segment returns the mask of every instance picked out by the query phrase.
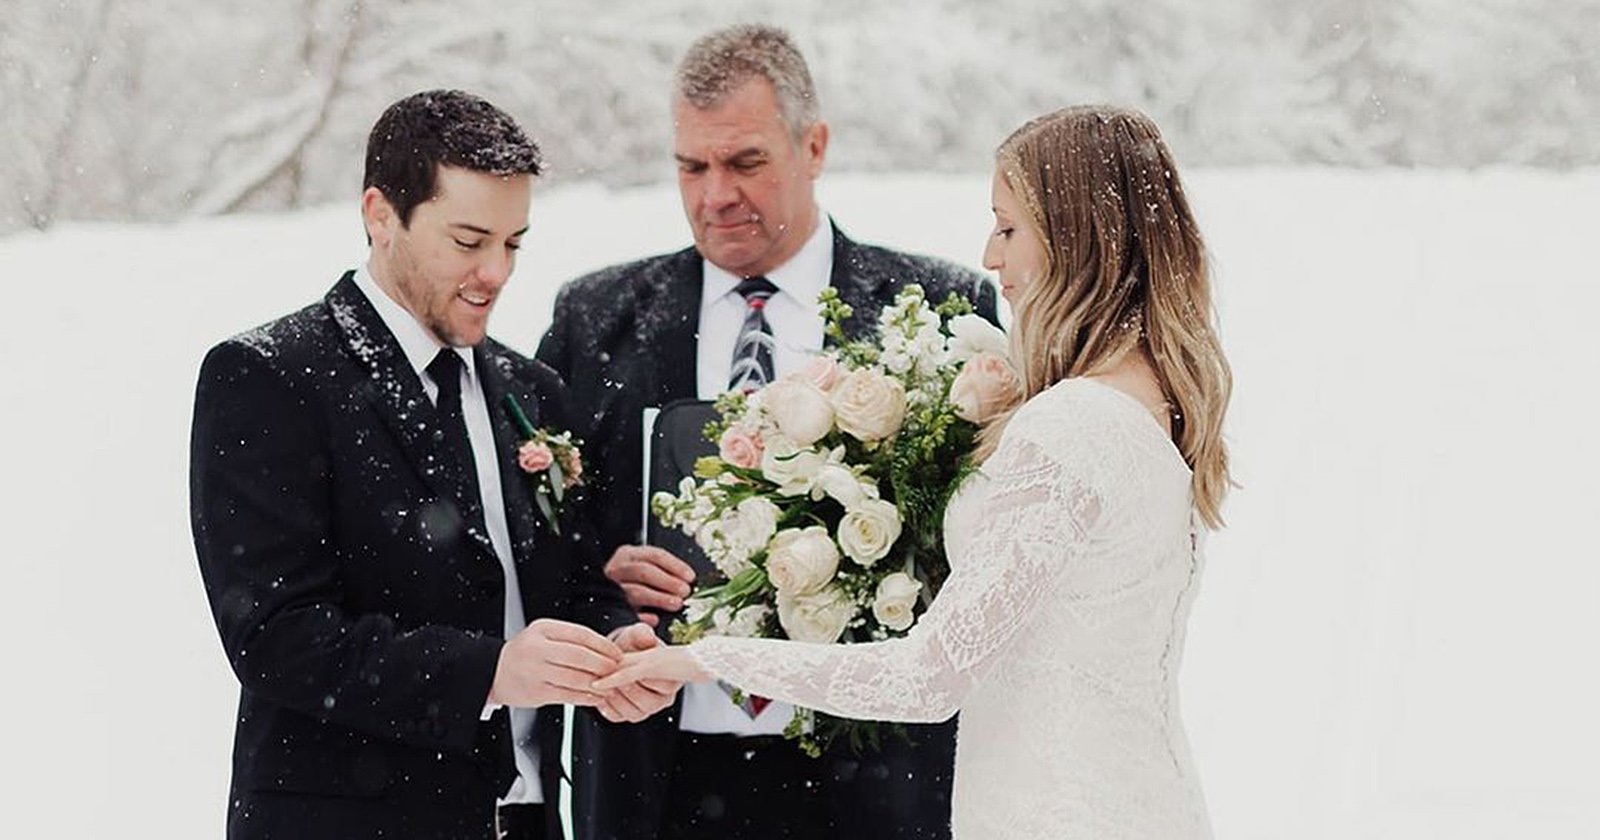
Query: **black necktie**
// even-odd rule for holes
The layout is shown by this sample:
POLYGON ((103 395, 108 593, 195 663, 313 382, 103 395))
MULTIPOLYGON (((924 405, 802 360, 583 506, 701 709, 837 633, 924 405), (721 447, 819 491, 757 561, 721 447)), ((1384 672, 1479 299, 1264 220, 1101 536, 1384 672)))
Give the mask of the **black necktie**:
POLYGON ((462 504, 464 517, 471 521, 471 513, 481 505, 475 461, 463 413, 461 393, 461 381, 464 364, 457 352, 448 347, 441 349, 425 370, 439 389, 436 404, 441 424, 440 429, 447 457, 454 459, 456 468, 458 501, 462 504))
POLYGON ((774 355, 775 340, 769 324, 764 315, 765 305, 778 288, 766 278, 757 276, 740 281, 735 290, 744 298, 746 305, 745 318, 734 350, 729 382, 729 391, 753 391, 775 380, 774 355))

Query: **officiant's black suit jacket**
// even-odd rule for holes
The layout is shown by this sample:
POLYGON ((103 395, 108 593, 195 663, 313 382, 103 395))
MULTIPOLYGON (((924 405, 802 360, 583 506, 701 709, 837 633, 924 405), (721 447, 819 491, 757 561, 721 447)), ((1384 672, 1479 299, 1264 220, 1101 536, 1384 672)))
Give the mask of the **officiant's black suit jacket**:
MULTIPOLYGON (((241 684, 227 823, 230 838, 490 838, 495 798, 515 776, 505 709, 480 722, 504 637, 505 576, 488 538, 478 497, 460 498, 437 413, 394 338, 348 274, 321 302, 213 348, 203 363, 197 391, 191 453, 191 515, 200 568, 226 654, 241 684)), ((493 422, 507 518, 526 616, 576 619, 603 631, 634 619, 620 593, 569 538, 556 535, 535 511, 528 477, 516 465, 518 435, 503 400, 514 397, 537 426, 569 427, 562 384, 551 370, 489 339, 473 351, 493 422)), ((560 738, 559 710, 537 718, 544 791, 555 802, 560 738)))
MULTIPOLYGON (((573 280, 558 295, 552 324, 536 354, 568 382, 574 413, 597 460, 595 494, 606 500, 596 550, 605 556, 617 545, 641 542, 642 409, 697 397, 697 335, 702 290, 702 258, 691 249, 616 266, 573 280)), ((580 840, 643 840, 657 836, 674 765, 680 704, 638 725, 614 725, 586 712, 575 717, 573 772, 573 827, 580 840)), ((829 776, 855 781, 829 784, 834 813, 850 815, 831 837, 873 840, 948 838, 949 802, 955 724, 910 727, 915 744, 894 743, 859 757, 842 746, 822 758, 829 776)), ((919 283, 930 300, 941 301, 953 291, 970 298, 984 317, 996 321, 995 289, 982 275, 947 262, 854 242, 834 226, 832 285, 855 312, 844 327, 851 337, 869 333, 884 308, 907 283, 919 283)), ((731 768, 723 784, 738 784, 744 769, 731 768)))

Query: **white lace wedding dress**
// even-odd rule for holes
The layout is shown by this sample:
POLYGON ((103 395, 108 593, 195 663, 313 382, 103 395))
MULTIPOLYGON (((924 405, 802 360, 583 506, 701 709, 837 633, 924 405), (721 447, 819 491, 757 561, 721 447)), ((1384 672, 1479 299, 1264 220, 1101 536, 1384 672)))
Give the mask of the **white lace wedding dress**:
POLYGON ((944 528, 953 573, 929 610, 906 638, 865 645, 819 645, 770 640, 707 638, 689 649, 716 676, 748 691, 846 717, 914 722, 943 720, 961 710, 952 807, 955 840, 1034 838, 1190 840, 1210 837, 1207 817, 1179 714, 1177 684, 1185 627, 1201 564, 1187 465, 1155 419, 1132 397, 1092 380, 1072 378, 1035 397, 1014 416, 996 453, 950 504, 944 528))

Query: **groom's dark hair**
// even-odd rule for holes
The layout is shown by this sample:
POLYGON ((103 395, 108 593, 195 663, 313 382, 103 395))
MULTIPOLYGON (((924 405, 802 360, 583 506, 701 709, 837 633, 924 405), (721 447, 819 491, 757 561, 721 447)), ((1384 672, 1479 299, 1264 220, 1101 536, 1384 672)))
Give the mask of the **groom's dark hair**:
POLYGON ((363 189, 376 186, 395 209, 403 226, 408 224, 414 207, 434 197, 439 164, 497 175, 540 174, 543 165, 539 149, 512 117, 482 98, 457 90, 433 90, 417 93, 393 103, 376 122, 368 138, 363 189))

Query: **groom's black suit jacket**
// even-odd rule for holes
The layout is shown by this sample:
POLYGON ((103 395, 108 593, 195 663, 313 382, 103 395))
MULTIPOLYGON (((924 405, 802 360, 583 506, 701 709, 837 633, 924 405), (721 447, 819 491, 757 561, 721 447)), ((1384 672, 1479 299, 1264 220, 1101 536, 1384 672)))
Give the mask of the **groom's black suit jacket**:
MULTIPOLYGON (((200 372, 192 436, 191 514, 200 567, 225 651, 241 684, 228 823, 230 838, 489 838, 495 798, 515 776, 505 709, 480 722, 504 637, 504 574, 487 536, 479 497, 460 498, 455 476, 460 467, 440 435, 440 417, 397 343, 349 274, 321 302, 211 349, 200 372)), ((539 427, 570 428, 562 385, 551 370, 488 339, 473 351, 493 422, 508 524, 526 616, 579 619, 603 632, 634 619, 620 593, 572 540, 557 536, 535 511, 529 481, 514 458, 519 436, 503 402, 509 394, 539 427)), ((553 804, 558 791, 560 712, 537 717, 544 795, 553 804)))
MULTIPOLYGON (((595 548, 603 557, 618 545, 642 542, 642 409, 697 397, 697 336, 702 290, 702 257, 691 248, 609 268, 570 282, 558 296, 552 323, 536 354, 569 383, 574 414, 597 461, 595 495, 607 499, 595 548)), ((638 725, 613 725, 590 713, 575 717, 573 769, 573 826, 579 840, 643 840, 657 836, 674 767, 680 704, 638 725)), ((911 727, 914 745, 891 741, 883 750, 858 756, 844 746, 823 757, 829 776, 854 781, 829 786, 835 813, 850 813, 849 822, 839 821, 835 837, 874 840, 948 838, 954 723, 911 727)), ((844 327, 851 338, 870 333, 881 311, 907 283, 920 283, 930 301, 942 301, 952 290, 972 300, 981 315, 996 321, 995 289, 981 274, 944 261, 854 242, 835 227, 831 284, 855 311, 844 327)), ((745 769, 730 767, 722 785, 739 784, 745 769)))

